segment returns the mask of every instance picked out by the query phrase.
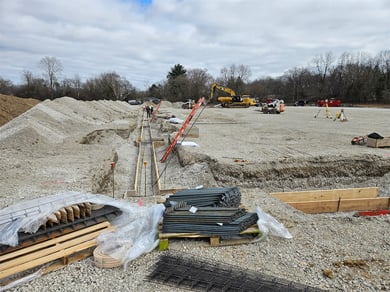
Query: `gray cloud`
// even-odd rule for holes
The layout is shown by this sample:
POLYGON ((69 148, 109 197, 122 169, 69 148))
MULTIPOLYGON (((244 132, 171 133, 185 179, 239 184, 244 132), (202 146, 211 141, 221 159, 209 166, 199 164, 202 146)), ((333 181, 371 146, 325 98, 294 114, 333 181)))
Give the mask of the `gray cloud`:
POLYGON ((222 68, 233 64, 243 64, 251 67, 252 79, 268 76, 277 76, 294 67, 305 66, 317 55, 332 51, 336 57, 345 52, 366 52, 373 55, 390 48, 390 3, 385 0, 320 0, 316 1, 306 0, 289 1, 285 0, 264 1, 252 0, 154 0, 150 6, 139 6, 136 1, 105 0, 29 0, 0 0, 0 77, 19 82, 24 69, 39 74, 38 62, 45 56, 53 56, 61 60, 64 68, 63 75, 71 78, 77 73, 84 79, 109 71, 115 71, 129 80, 132 84, 141 89, 164 79, 172 66, 180 62, 186 69, 195 68, 207 69, 215 78, 222 68))

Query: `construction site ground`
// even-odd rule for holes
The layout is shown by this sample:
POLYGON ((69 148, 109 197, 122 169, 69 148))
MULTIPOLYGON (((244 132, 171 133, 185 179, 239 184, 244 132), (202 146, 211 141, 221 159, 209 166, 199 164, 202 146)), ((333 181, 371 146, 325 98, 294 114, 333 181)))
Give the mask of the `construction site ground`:
MULTIPOLYGON (((187 136, 184 141, 196 143, 196 147, 178 146, 165 163, 159 163, 161 189, 238 186, 242 194, 242 204, 252 211, 258 206, 284 224, 292 235, 292 239, 271 238, 254 244, 211 248, 194 240, 171 240, 169 250, 194 254, 211 260, 239 266, 289 280, 332 291, 373 291, 390 289, 390 242, 388 235, 390 224, 389 215, 372 217, 355 217, 353 212, 305 214, 272 197, 270 192, 350 188, 379 186, 379 196, 390 196, 390 148, 375 148, 350 144, 353 137, 376 132, 384 136, 390 136, 389 123, 390 109, 345 107, 346 122, 333 119, 339 108, 329 108, 333 118, 327 118, 325 110, 314 107, 289 107, 281 114, 262 114, 259 107, 243 108, 225 108, 208 106, 198 111, 192 122, 196 122, 192 131, 200 133, 198 137, 187 136)), ((162 199, 158 194, 138 194, 146 197, 127 196, 128 191, 133 189, 139 136, 139 127, 143 117, 142 105, 136 106, 117 101, 99 101, 81 102, 69 97, 40 102, 29 110, 0 127, 0 208, 5 207, 20 201, 67 191, 97 193, 148 205, 154 204, 162 199), (116 161, 113 187, 111 164, 116 161)), ((97 290, 108 291, 113 287, 121 291, 161 291, 167 288, 145 281, 145 277, 160 254, 157 250, 138 258, 128 269, 98 269, 91 258, 71 265, 18 287, 18 292, 42 289, 49 291, 97 290)), ((152 138, 159 141, 156 145, 156 156, 161 159, 167 147, 168 135, 172 137, 181 125, 168 122, 172 115, 184 121, 191 110, 181 109, 181 105, 164 102, 151 125, 152 138)), ((12 100, 13 106, 19 99, 1 96, 12 100)), ((177 288, 170 288, 171 291, 182 291, 177 288)))

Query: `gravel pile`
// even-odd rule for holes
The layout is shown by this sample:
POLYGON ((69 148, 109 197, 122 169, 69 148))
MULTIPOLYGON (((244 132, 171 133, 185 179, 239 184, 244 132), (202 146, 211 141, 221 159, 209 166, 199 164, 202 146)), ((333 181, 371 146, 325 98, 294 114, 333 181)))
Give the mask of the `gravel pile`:
MULTIPOLYGON (((303 135, 292 137, 288 122, 284 122, 284 129, 260 131, 281 123, 290 116, 312 116, 319 110, 307 108, 289 108, 281 115, 263 115, 251 109, 229 109, 207 108, 203 120, 199 121, 200 139, 196 141, 202 149, 183 148, 179 151, 199 158, 186 160, 192 163, 183 166, 175 156, 161 178, 164 188, 181 187, 192 188, 201 185, 208 187, 239 187, 241 192, 241 202, 251 212, 258 206, 282 223, 292 235, 292 240, 269 236, 266 240, 246 245, 219 247, 210 247, 207 241, 192 239, 170 240, 169 245, 170 252, 178 251, 216 262, 230 264, 276 277, 331 291, 381 291, 390 290, 390 216, 366 217, 355 217, 353 212, 307 215, 270 196, 271 191, 313 188, 341 188, 371 186, 379 186, 381 196, 388 196, 390 188, 390 149, 349 148, 351 133, 363 134, 374 129, 355 127, 353 122, 358 116, 358 111, 346 110, 351 128, 341 128, 347 124, 316 119, 315 123, 323 123, 318 135, 327 138, 322 155, 317 143, 309 143, 321 139, 317 136, 306 136, 302 124, 298 131, 303 135), (356 173, 358 182, 340 172, 340 178, 323 173, 306 179, 295 177, 262 181, 259 177, 266 169, 271 169, 282 157, 294 163, 295 171, 299 171, 300 163, 318 157, 316 163, 320 164, 322 160, 329 162, 330 156, 342 156, 346 162, 352 155, 356 155, 356 168, 367 163, 367 157, 372 158, 370 166, 370 177, 364 170, 356 173), (227 175, 222 183, 216 171, 223 164, 227 175), (238 119, 245 114, 244 128, 230 121, 238 119), (256 184, 238 184, 247 179, 259 182, 256 184), (270 135, 274 135, 277 144, 270 143, 270 135), (237 141, 244 131, 248 132, 246 137, 237 141), (238 179, 240 167, 245 175, 238 179), (259 138, 253 133, 260 133, 265 136, 259 138), (237 175, 228 172, 230 167, 237 175), (213 163, 221 163, 213 169, 213 163), (246 163, 237 163, 238 158, 246 163), (340 150, 333 150, 339 144, 340 150), (339 140, 333 142, 329 137, 339 140)), ((110 161, 117 159, 117 180, 115 184, 115 197, 120 198, 131 188, 129 179, 133 174, 137 149, 134 143, 138 137, 137 122, 142 111, 140 106, 132 106, 123 102, 104 101, 94 102, 80 102, 68 97, 42 102, 29 111, 0 128, 0 182, 2 189, 0 196, 0 208, 5 207, 21 200, 51 195, 63 191, 75 191, 98 193, 112 196, 112 185, 104 179, 110 170, 110 161)), ((92 258, 68 265, 61 269, 9 290, 11 291, 188 291, 149 282, 145 279, 162 253, 156 250, 138 258, 130 264, 128 268, 101 269, 94 266, 92 258)), ((389 114, 371 109, 364 113, 372 117, 360 122, 365 125, 370 121, 376 130, 386 136, 387 123, 380 122, 374 124, 374 118, 380 118, 389 114)), ((166 104, 161 110, 161 115, 172 115, 184 119, 189 112, 166 104)), ((147 197, 142 201, 145 206, 164 200, 159 197, 147 197)), ((159 133, 159 118, 153 129, 155 136, 166 135, 159 133)), ((157 156, 161 157, 164 147, 157 149, 157 156)), ((128 198, 137 203, 140 198, 128 198)), ((302 123, 313 126, 311 121, 302 123)))

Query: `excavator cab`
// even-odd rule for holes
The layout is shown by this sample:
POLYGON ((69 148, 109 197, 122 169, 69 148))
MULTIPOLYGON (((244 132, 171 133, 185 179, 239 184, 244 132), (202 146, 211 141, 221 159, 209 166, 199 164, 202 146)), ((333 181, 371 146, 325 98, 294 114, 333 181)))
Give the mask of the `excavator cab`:
POLYGON ((232 102, 242 102, 243 101, 241 96, 232 96, 232 102))

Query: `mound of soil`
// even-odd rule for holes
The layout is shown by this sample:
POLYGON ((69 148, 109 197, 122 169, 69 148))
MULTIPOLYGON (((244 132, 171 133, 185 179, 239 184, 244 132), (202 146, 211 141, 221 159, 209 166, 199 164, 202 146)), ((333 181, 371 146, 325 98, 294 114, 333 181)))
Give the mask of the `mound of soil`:
POLYGON ((22 98, 14 96, 0 94, 0 126, 1 126, 28 110, 40 102, 40 100, 29 98, 22 98))

